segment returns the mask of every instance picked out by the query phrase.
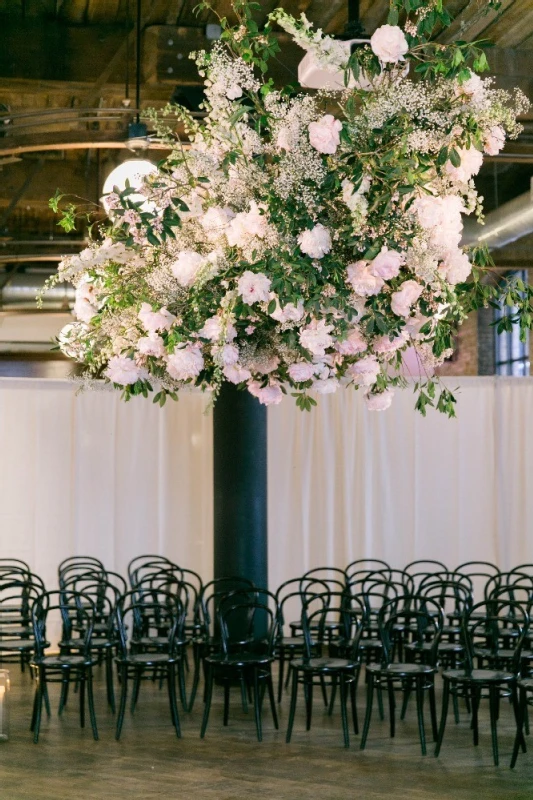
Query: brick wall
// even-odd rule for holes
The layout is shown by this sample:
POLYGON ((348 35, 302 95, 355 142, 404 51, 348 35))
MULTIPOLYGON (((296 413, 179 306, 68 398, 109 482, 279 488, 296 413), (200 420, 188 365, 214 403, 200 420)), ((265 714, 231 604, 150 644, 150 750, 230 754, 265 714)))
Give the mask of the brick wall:
POLYGON ((478 325, 477 314, 471 314, 462 326, 458 335, 456 345, 456 350, 453 357, 442 365, 437 371, 438 375, 457 376, 461 376, 465 375, 470 376, 478 374, 478 325))

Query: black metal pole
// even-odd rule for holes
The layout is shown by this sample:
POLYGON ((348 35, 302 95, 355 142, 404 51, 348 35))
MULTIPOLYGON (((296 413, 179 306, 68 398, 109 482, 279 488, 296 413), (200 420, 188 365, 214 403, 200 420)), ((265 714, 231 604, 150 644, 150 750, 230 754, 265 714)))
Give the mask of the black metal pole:
POLYGON ((137 112, 136 121, 138 125, 140 121, 140 95, 141 73, 141 8, 142 0, 137 0, 136 13, 136 104, 137 112))
POLYGON ((237 576, 250 579, 257 587, 268 588, 267 509, 267 409, 247 391, 238 391, 232 384, 224 383, 215 404, 213 417, 214 433, 214 578, 237 576))

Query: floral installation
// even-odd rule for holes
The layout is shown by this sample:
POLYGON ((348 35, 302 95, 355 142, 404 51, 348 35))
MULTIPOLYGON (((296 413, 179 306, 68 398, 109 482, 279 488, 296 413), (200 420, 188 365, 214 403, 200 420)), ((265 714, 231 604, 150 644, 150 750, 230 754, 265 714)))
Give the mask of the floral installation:
MULTIPOLYGON (((224 380, 237 385, 267 405, 279 403, 288 392, 303 410, 316 404, 316 394, 330 394, 346 386, 362 390, 369 410, 384 410, 390 405, 396 388, 407 385, 403 354, 412 347, 429 376, 416 379, 417 408, 424 413, 429 404, 453 416, 455 397, 431 375, 452 352, 454 336, 470 310, 498 298, 481 278, 490 258, 484 249, 462 249, 462 214, 483 215, 473 180, 486 154, 493 155, 522 130, 516 120, 530 105, 523 93, 501 91, 479 75, 489 67, 481 43, 438 44, 431 39, 435 29, 451 22, 440 0, 392 0, 389 21, 352 53, 343 42, 314 29, 303 14, 298 20, 277 8, 260 30, 252 17, 258 5, 234 0, 235 27, 222 18, 222 37, 209 51, 193 54, 206 87, 203 119, 172 106, 186 132, 186 140, 165 130, 172 152, 141 185, 106 195, 109 225, 86 250, 61 262, 56 280, 69 280, 76 286, 75 320, 62 331, 58 341, 62 351, 85 366, 86 375, 111 382, 128 397, 155 393, 154 401, 162 404, 185 386, 194 385, 217 394, 224 380), (327 71, 344 73, 344 90, 304 92, 294 87, 277 88, 268 76, 268 60, 280 49, 272 29, 278 24, 327 71)), ((529 326, 530 294, 522 305, 521 325, 529 326)), ((513 303, 524 298, 524 287, 508 287, 513 303)), ((72 222, 72 205, 65 214, 72 222)))

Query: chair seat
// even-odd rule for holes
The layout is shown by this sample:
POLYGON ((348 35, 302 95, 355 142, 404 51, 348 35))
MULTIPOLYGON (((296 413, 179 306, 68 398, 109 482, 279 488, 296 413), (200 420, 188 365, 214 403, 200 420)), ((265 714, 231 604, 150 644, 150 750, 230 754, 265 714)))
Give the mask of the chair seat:
MULTIPOLYGON (((116 642, 111 641, 107 638, 93 637, 91 640, 90 649, 103 649, 115 646, 116 642)), ((77 639, 72 640, 63 640, 59 642, 59 647, 67 649, 84 649, 84 642, 77 639)))
POLYGON ((165 653, 130 653, 126 658, 122 657, 115 658, 118 664, 122 664, 138 666, 149 666, 158 664, 177 663, 178 659, 170 657, 165 653))
POLYGON ((31 632, 31 626, 20 626, 18 627, 8 627, 6 628, 0 627, 0 639, 3 638, 16 636, 25 637, 29 636, 31 632))
POLYGON ((533 693, 533 678, 522 678, 518 680, 518 684, 519 686, 527 691, 532 691, 533 693))
POLYGON ((416 663, 393 663, 385 667, 378 664, 368 664, 366 668, 368 672, 394 677, 408 677, 420 674, 427 675, 436 673, 436 668, 428 665, 416 663))
POLYGON ((34 650, 34 641, 31 639, 15 639, 11 640, 5 639, 0 639, 0 651, 15 651, 34 650))
POLYGON ((357 662, 353 660, 347 659, 324 657, 321 658, 301 659, 291 662, 291 666, 299 670, 306 672, 335 672, 352 670, 359 666, 357 662))
POLYGON ((240 667, 244 667, 258 665, 264 665, 274 662, 274 657, 255 653, 244 653, 240 654, 236 653, 227 655, 221 654, 215 654, 206 656, 205 661, 217 666, 240 667))
POLYGON ((90 666, 94 663, 90 660, 86 660, 83 656, 75 655, 65 655, 63 656, 55 655, 45 656, 39 659, 32 659, 30 662, 30 666, 42 666, 54 668, 62 668, 86 666, 90 666))
POLYGON ((295 636, 293 637, 284 637, 278 645, 288 648, 304 647, 304 636, 295 636))
POLYGON ((484 683, 509 683, 517 679, 514 674, 500 670, 484 669, 475 669, 468 673, 464 670, 456 669, 458 670, 445 670, 442 677, 453 682, 484 683))
POLYGON ((4 614, 0 615, 0 631, 4 626, 15 625, 23 626, 28 628, 31 626, 31 622, 20 614, 10 614, 12 615, 4 614))

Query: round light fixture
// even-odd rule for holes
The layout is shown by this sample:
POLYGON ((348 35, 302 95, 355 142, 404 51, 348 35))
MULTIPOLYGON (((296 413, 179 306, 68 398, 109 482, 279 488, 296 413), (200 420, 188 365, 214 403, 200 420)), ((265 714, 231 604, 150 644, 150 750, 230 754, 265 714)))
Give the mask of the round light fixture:
MULTIPOLYGON (((112 192, 115 186, 121 191, 126 188, 126 181, 129 181, 130 187, 137 188, 142 184, 142 178, 157 171, 156 165, 146 160, 137 159, 133 159, 124 162, 115 168, 106 179, 103 186, 103 193, 102 202, 106 211, 109 211, 106 195, 112 192)), ((135 193, 128 197, 134 202, 139 202, 143 200, 143 195, 135 193)), ((142 210, 148 210, 147 203, 142 210)))

